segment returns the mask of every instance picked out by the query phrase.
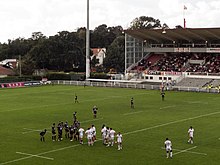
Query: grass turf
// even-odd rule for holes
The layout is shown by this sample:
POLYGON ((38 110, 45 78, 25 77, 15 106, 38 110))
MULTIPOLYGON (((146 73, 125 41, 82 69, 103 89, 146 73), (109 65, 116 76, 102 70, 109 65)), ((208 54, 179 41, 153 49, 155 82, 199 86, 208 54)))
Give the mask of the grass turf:
POLYGON ((220 124, 219 95, 206 93, 174 92, 166 92, 165 101, 161 101, 160 92, 155 90, 145 90, 114 88, 63 86, 48 86, 31 88, 5 89, 0 89, 0 100, 1 104, 0 113, 1 128, 0 145, 1 150, 0 159, 0 165, 6 164, 37 165, 79 164, 86 165, 121 164, 132 165, 136 164, 151 165, 181 164, 188 165, 196 164, 205 165, 209 164, 216 165, 220 164, 219 154, 220 136, 219 130, 220 124), (84 129, 88 128, 92 123, 96 126, 98 138, 101 138, 100 131, 102 124, 112 127, 116 132, 121 131, 123 138, 123 150, 118 151, 116 146, 106 148, 99 139, 93 147, 88 147, 84 138, 84 145, 78 145, 78 142, 71 142, 64 138, 63 142, 52 142, 51 137, 50 128, 53 122, 65 121, 72 122, 72 113, 77 110, 77 117, 84 129), (173 151, 174 155, 173 159, 166 159, 166 154, 163 148, 166 137, 170 138, 173 144, 173 149, 179 149, 183 151, 173 151), (195 137, 193 145, 187 143, 188 138, 187 131, 190 126, 193 126, 195 130, 195 137), (48 128, 48 132, 45 137, 47 142, 40 142, 39 131, 45 128, 48 128), (93 120, 92 108, 95 105, 99 108, 97 120, 93 120), (132 96, 134 99, 135 110, 130 109, 130 100, 132 96), (75 93, 78 97, 79 103, 74 103, 75 93), (28 154, 36 155, 39 157, 18 154, 17 152, 28 154), (190 149, 197 146, 188 152, 182 150, 190 149))

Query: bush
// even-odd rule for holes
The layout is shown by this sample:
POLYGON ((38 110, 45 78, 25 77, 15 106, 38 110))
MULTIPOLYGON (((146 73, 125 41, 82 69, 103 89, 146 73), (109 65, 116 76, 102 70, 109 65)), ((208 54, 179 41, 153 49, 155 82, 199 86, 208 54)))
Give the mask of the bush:
POLYGON ((47 80, 68 80, 81 81, 85 79, 85 75, 81 73, 59 73, 53 72, 55 73, 49 73, 45 76, 49 79, 47 80))
POLYGON ((91 73, 90 78, 99 79, 108 79, 111 77, 109 76, 105 73, 91 73))
POLYGON ((7 76, 9 77, 0 78, 0 83, 6 83, 17 82, 32 81, 39 81, 43 78, 40 76, 21 76, 23 77, 15 76, 7 76))

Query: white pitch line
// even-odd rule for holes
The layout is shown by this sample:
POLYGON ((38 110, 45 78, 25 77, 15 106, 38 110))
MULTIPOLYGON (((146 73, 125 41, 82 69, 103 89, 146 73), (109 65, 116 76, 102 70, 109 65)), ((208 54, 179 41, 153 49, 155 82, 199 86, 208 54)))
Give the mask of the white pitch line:
POLYGON ((172 106, 161 107, 160 109, 164 109, 176 107, 176 105, 172 105, 172 106))
POLYGON ((97 118, 99 119, 86 120, 79 123, 86 123, 96 121, 103 120, 103 118, 97 118))
MULTIPOLYGON (((206 155, 208 154, 199 152, 191 151, 186 151, 186 152, 194 154, 203 155, 208 156, 206 155)), ((182 150, 176 149, 174 150, 179 151, 180 151, 182 150)))
MULTIPOLYGON (((72 102, 63 103, 49 104, 47 105, 33 106, 22 108, 9 109, 9 110, 0 111, 0 113, 8 112, 17 111, 23 110, 27 110, 35 108, 42 108, 56 106, 64 105, 73 104, 73 100, 72 102)), ((111 99, 117 96, 109 96, 109 97, 97 99, 91 99, 80 101, 81 103, 92 101, 99 101, 111 99)), ((129 96, 131 96, 131 94, 129 95, 118 96, 117 98, 123 98, 129 96)), ((140 93, 136 94, 132 95, 132 96, 139 95, 144 95, 148 93, 140 93)))
POLYGON ((173 124, 182 122, 191 120, 203 117, 211 116, 212 115, 219 114, 220 112, 220 111, 215 112, 206 114, 193 117, 184 119, 180 119, 180 120, 173 121, 166 123, 153 126, 147 128, 143 128, 143 129, 133 131, 125 133, 124 134, 124 135, 129 134, 131 134, 144 131, 152 129, 161 127, 173 124))
POLYGON ((15 152, 18 154, 29 156, 31 156, 41 158, 50 160, 54 160, 54 158, 46 157, 37 155, 31 154, 20 152, 15 152))
MULTIPOLYGON (((220 111, 215 112, 206 114, 193 117, 179 120, 174 121, 162 124, 157 125, 150 127, 138 130, 125 133, 123 135, 133 134, 134 133, 141 132, 152 129, 157 128, 164 126, 167 126, 168 125, 182 122, 195 119, 199 118, 213 115, 218 114, 220 113, 220 111)), ((35 155, 43 155, 48 153, 52 153, 58 151, 67 149, 76 147, 82 145, 80 144, 75 144, 77 145, 73 145, 62 148, 57 149, 37 154, 35 155)), ((34 156, 30 156, 22 158, 9 161, 8 162, 0 163, 0 165, 3 165, 15 162, 22 160, 28 159, 33 157, 34 156)), ((101 141, 99 140, 98 140, 96 141, 101 141)))
POLYGON ((198 101, 183 101, 189 104, 210 104, 208 102, 198 101))
POLYGON ((29 128, 22 128, 29 131, 22 132, 22 134, 23 134, 34 132, 38 132, 42 130, 38 130, 29 128))
MULTIPOLYGON (((199 152, 191 151, 185 151, 185 152, 194 154, 203 155, 208 156, 206 155, 208 154, 199 152)), ((183 151, 180 149, 173 149, 171 150, 178 151, 183 151)), ((162 147, 161 147, 161 149, 166 149, 162 147)))
MULTIPOLYGON (((45 152, 37 154, 34 155, 36 156, 37 155, 38 156, 43 155, 49 153, 53 153, 54 152, 63 150, 76 147, 81 145, 83 144, 75 144, 77 145, 73 145, 61 148, 53 150, 52 150, 45 152)), ((29 156, 17 159, 2 163, 0 163, 0 165, 10 164, 11 163, 18 162, 19 161, 28 159, 34 157, 32 154, 31 156, 29 156)))
MULTIPOLYGON (((42 128, 42 130, 36 129, 26 128, 22 128, 29 131, 22 132, 22 134, 25 134, 35 132, 39 132, 43 130, 42 128)), ((99 119, 86 120, 79 123, 86 123, 96 121, 102 120, 104 118, 97 118, 99 119)), ((46 128, 47 130, 52 128, 46 128)), ((52 132, 48 131, 46 132, 50 133, 52 132)))
POLYGON ((14 162, 18 162, 19 161, 28 159, 34 157, 32 156, 27 156, 29 157, 25 157, 13 160, 7 162, 1 163, 0 164, 1 165, 9 164, 14 162))
POLYGON ((35 129, 29 131, 23 132, 21 133, 24 134, 35 132, 39 132, 43 130, 33 130, 35 129))
POLYGON ((136 112, 132 112, 123 114, 124 115, 130 115, 140 113, 144 111, 134 111, 136 112))
POLYGON ((181 153, 186 152, 195 148, 197 148, 197 146, 195 146, 184 150, 182 150, 173 154, 174 155, 180 154, 181 153))
MULTIPOLYGON (((25 128, 22 129, 29 130, 21 133, 24 134, 35 132, 42 132, 40 131, 45 130, 43 129, 41 130, 37 129, 25 128)), ((48 131, 46 131, 49 133, 52 133, 48 131)), ((46 129, 50 129, 51 128, 46 128, 46 129)))

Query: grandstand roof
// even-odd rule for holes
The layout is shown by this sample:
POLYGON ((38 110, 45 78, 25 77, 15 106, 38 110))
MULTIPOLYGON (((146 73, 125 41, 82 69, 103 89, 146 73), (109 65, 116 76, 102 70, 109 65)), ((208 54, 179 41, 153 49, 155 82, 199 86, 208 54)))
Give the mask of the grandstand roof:
POLYGON ((174 29, 165 29, 165 31, 162 29, 147 29, 129 30, 125 30, 125 33, 139 39, 154 43, 164 43, 171 42, 175 41, 176 43, 180 42, 189 43, 189 42, 194 43, 204 43, 209 42, 220 43, 220 28, 178 28, 174 29))

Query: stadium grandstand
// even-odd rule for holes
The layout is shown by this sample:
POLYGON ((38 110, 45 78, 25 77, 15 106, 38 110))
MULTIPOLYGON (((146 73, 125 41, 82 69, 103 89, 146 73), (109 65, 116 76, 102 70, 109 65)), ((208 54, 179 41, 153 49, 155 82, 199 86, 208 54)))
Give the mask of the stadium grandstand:
POLYGON ((201 87, 211 86, 214 87, 219 87, 220 83, 220 28, 177 28, 175 29, 150 29, 128 30, 125 31, 125 75, 128 80, 136 79, 147 83, 154 82, 160 83, 163 82, 167 84, 174 85, 201 87))

